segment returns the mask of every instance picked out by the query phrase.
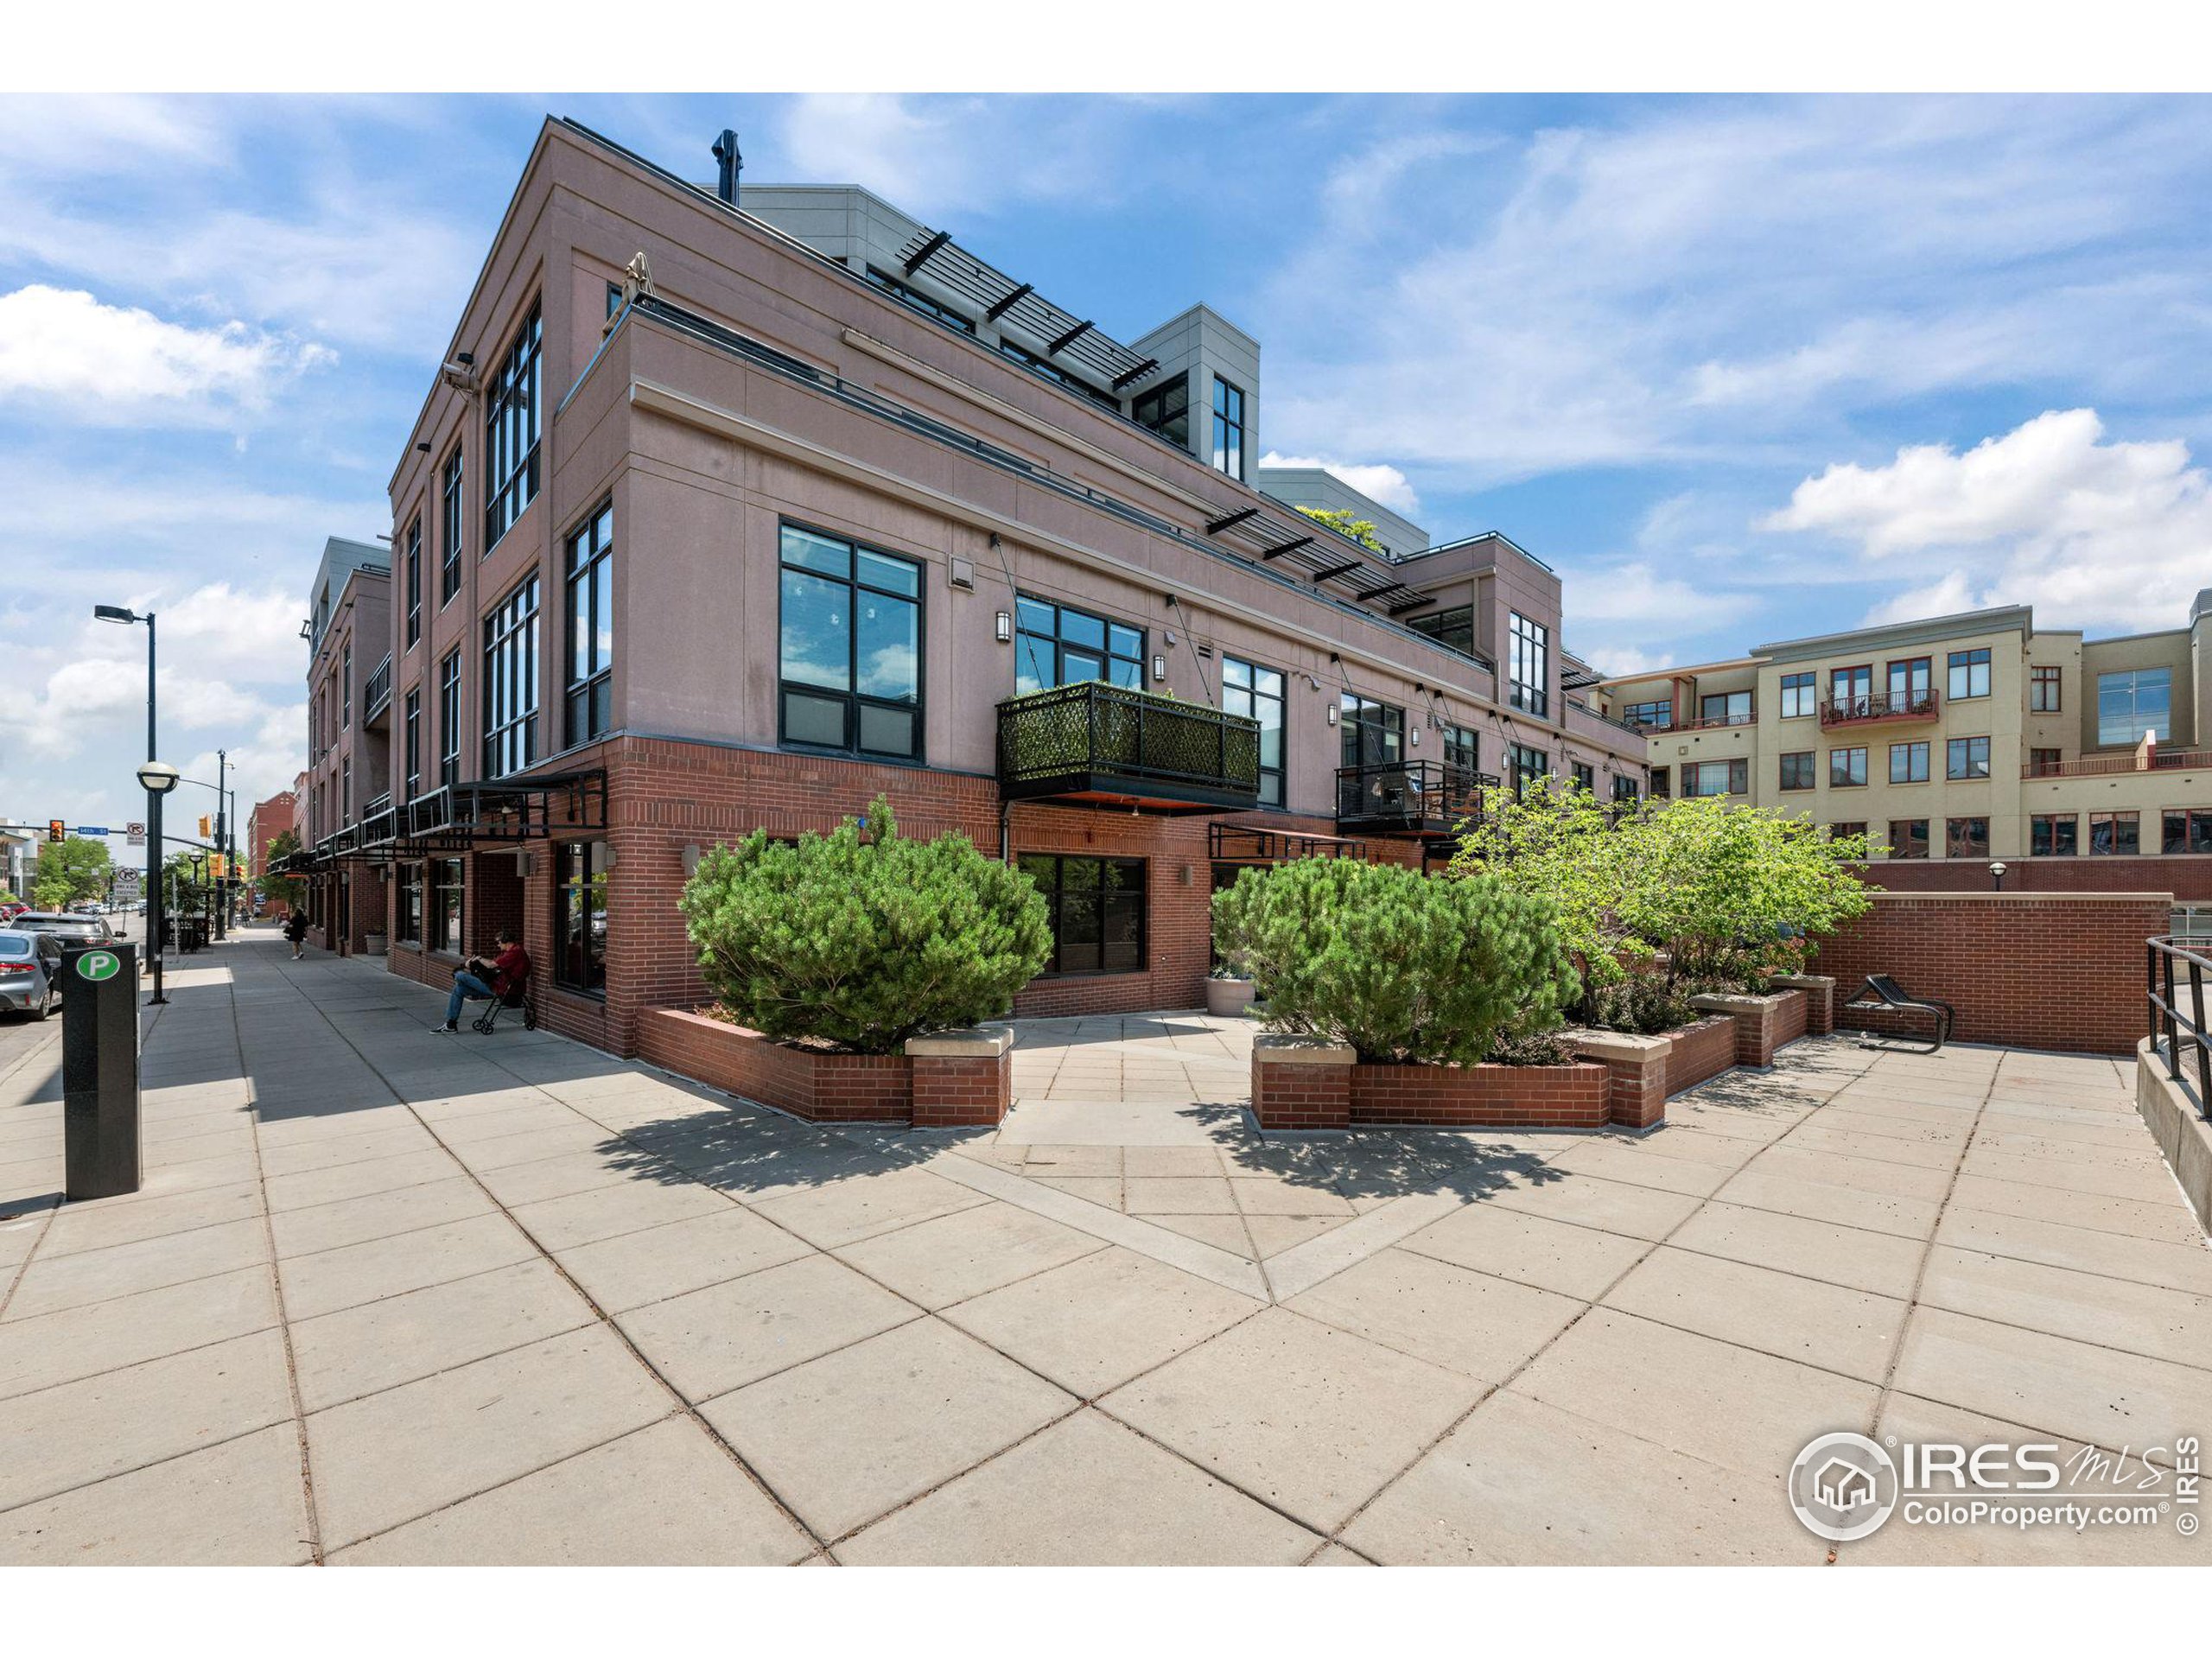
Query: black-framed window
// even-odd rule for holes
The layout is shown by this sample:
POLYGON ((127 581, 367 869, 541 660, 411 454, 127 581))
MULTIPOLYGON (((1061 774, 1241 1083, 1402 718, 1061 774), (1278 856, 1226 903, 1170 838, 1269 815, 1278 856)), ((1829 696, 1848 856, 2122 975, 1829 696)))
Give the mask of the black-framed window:
POLYGON ((493 779, 526 768, 537 760, 539 578, 534 574, 524 580, 484 620, 483 777, 493 779))
POLYGON ((411 801, 422 792, 422 694, 419 687, 412 687, 406 693, 404 707, 404 801, 411 801))
POLYGON ((2163 740, 2171 738, 2171 670, 2167 667, 2101 673, 2097 678, 2098 743, 2101 746, 2133 746, 2147 734, 2163 740))
POLYGON ((786 524, 780 532, 779 737, 786 745, 917 761, 923 757, 921 566, 916 562, 786 524))
POLYGON ((1457 724, 1446 724, 1443 728, 1443 757, 1446 766, 1472 773, 1479 771, 1479 741, 1478 733, 1471 728, 1457 724))
POLYGON ((1649 794, 1655 799, 1669 799, 1671 796, 1671 769, 1667 766, 1649 767, 1648 775, 1649 794))
POLYGON ((2093 855, 2133 855, 2139 852, 2139 813, 2130 810, 2089 812, 2089 852, 2093 855))
POLYGON ((1516 613, 1509 613, 1509 700, 1511 706, 1541 717, 1548 716, 1548 627, 1516 613))
POLYGON ((1097 679, 1129 689, 1143 688, 1145 634, 1141 629, 1072 607, 1025 595, 1017 596, 1016 690, 1019 694, 1097 679))
POLYGON ((1528 746, 1516 743, 1508 745, 1506 760, 1509 779, 1515 798, 1522 798, 1548 775, 1549 768, 1548 758, 1544 752, 1528 746))
POLYGON ((1984 736, 1949 738, 1947 742, 1947 778, 1955 780, 1986 779, 1990 775, 1990 738, 1984 736))
POLYGON ((2212 808, 2166 808, 2163 811, 2161 850, 2166 855, 2212 854, 2212 808))
POLYGON ((430 901, 427 922, 431 949, 466 955, 464 861, 457 857, 433 861, 430 864, 430 901))
POLYGON ((1022 853, 1016 861, 1047 900, 1054 946, 1044 972, 1058 975, 1142 971, 1147 963, 1147 864, 1141 860, 1022 853))
POLYGON ((424 905, 423 866, 412 861, 400 863, 397 869, 397 916, 395 932, 396 942, 419 947, 423 938, 424 905))
POLYGON ((2033 713, 2054 713, 2062 711, 2062 669, 2055 665, 2039 665, 2031 667, 2029 709, 2033 713))
POLYGON ((1817 695, 1816 675, 1810 671, 1788 673, 1782 677, 1780 683, 1780 719, 1811 716, 1817 712, 1817 695))
POLYGON ((422 606, 421 561, 423 527, 422 517, 419 513, 413 518, 408 531, 404 556, 404 649, 410 650, 419 640, 421 633, 422 606))
POLYGON ((1961 859, 1987 859, 1990 849, 1989 821, 1986 816, 1950 817, 1947 822, 1947 857, 1961 859))
POLYGON ((1703 694, 1700 700, 1700 717, 1701 721, 1720 721, 1731 725, 1749 724, 1753 717, 1753 693, 1748 690, 1703 694))
POLYGON ((1890 856, 1893 859, 1924 860, 1929 856, 1929 820, 1923 819, 1894 820, 1889 822, 1889 841, 1890 856))
POLYGON ((1594 796, 1596 776, 1594 766, 1587 763, 1576 762, 1572 764, 1571 769, 1574 783, 1580 789, 1594 796))
POLYGON ((442 466, 441 480, 441 549, 440 607, 453 600, 460 588, 463 540, 465 529, 463 449, 457 441, 442 466))
POLYGON ((1408 620, 1406 626, 1466 656, 1474 653, 1473 612, 1471 607, 1462 606, 1444 609, 1420 617, 1408 620))
POLYGON ((462 730, 461 653, 458 648, 448 653, 441 664, 439 684, 439 785, 449 788, 458 783, 462 730))
POLYGON ((1684 798, 1697 798, 1748 793, 1748 761, 1745 758, 1689 763, 1682 766, 1684 798))
POLYGON ((1346 766, 1386 766, 1399 765, 1404 758, 1404 715, 1402 708, 1344 691, 1339 701, 1340 765, 1346 766))
POLYGON ((349 755, 341 760, 340 789, 340 825, 350 825, 353 821, 351 787, 351 760, 349 755))
POLYGON ((1867 749, 1861 747, 1829 750, 1831 787, 1859 787, 1867 785, 1867 749))
POLYGON ((2073 813, 2034 815, 2031 818, 2031 856, 2074 856, 2079 854, 2078 816, 2073 813))
POLYGON ((536 496, 538 486, 541 407, 540 374, 543 327, 540 306, 534 304, 486 391, 486 491, 484 550, 487 555, 536 496))
POLYGON ((1784 791, 1813 790, 1816 784, 1815 753, 1812 751, 1783 753, 1779 756, 1780 765, 1779 788, 1784 791))
POLYGON ((611 500, 603 504, 567 538, 565 585, 569 645, 566 674, 564 742, 571 747, 601 737, 611 728, 612 663, 613 652, 613 515, 611 500))
POLYGON ((1930 745, 1924 741, 1891 744, 1889 747, 1889 781, 1892 784, 1916 783, 1929 781, 1930 745))
POLYGON ((1828 836, 1831 840, 1839 840, 1854 836, 1863 839, 1867 836, 1868 825, 1866 821, 1834 821, 1828 825, 1828 836))
POLYGON ((595 840, 561 842, 556 851, 554 955, 554 982, 567 989, 603 995, 606 980, 608 864, 607 842, 595 840))
POLYGON ((622 283, 609 280, 605 283, 604 307, 604 320, 612 320, 621 308, 624 289, 622 283))
POLYGON ((910 308, 970 336, 976 334, 976 326, 973 320, 920 292, 902 280, 870 264, 866 269, 866 279, 910 308))
POLYGON ((1673 704, 1671 699, 1656 699, 1627 705, 1623 709, 1622 717, 1625 724, 1646 729, 1669 729, 1673 723, 1673 704))
POLYGON ((1625 773, 1616 773, 1612 779, 1611 797, 1614 803, 1619 804, 1633 804, 1639 799, 1639 791, 1636 779, 1625 773))
POLYGON ((341 710, 340 732, 349 729, 353 701, 353 653, 349 639, 343 648, 341 671, 341 710))
POLYGON ((1987 647, 1948 652, 1947 662, 1948 698, 1952 701, 1990 696, 1991 693, 1991 652, 1987 647))
POLYGON ((1221 698, 1224 712, 1254 719, 1260 726, 1259 802, 1281 808, 1285 803, 1285 766, 1284 741, 1287 701, 1284 671, 1226 655, 1223 657, 1221 698))
POLYGON ((1131 404, 1131 419, 1179 448, 1190 448, 1190 389, 1188 373, 1177 376, 1135 397, 1131 404))
POLYGON ((1002 337, 997 347, 1001 353, 1042 377, 1053 381, 1117 413, 1122 409, 1118 399, 1043 356, 1002 337))
POLYGON ((1211 465, 1231 478, 1242 480, 1244 476, 1245 397, 1241 388, 1217 376, 1213 381, 1211 465))

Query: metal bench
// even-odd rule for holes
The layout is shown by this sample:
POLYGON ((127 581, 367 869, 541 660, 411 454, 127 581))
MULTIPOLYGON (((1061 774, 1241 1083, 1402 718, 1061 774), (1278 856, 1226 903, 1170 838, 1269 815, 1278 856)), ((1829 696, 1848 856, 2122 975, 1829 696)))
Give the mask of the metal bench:
POLYGON ((1933 1024, 1933 1036, 1923 1048, 1913 1043, 1888 1041, 1873 1033, 1862 1035, 1859 1046, 1885 1051, 1931 1054, 1939 1051, 1949 1039, 1956 1017, 1952 1005, 1938 999, 1912 996, 1889 975, 1868 975, 1861 989, 1845 1007, 1849 1009, 1864 1012, 1889 1012, 1928 1015, 1933 1024))

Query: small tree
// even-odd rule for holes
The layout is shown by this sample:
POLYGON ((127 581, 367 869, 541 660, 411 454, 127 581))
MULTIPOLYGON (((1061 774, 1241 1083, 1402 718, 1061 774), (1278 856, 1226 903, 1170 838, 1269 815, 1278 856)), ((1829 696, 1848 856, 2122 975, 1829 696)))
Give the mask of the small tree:
POLYGON ((957 832, 921 842, 901 836, 886 801, 878 797, 863 821, 848 819, 828 836, 804 835, 796 845, 771 842, 764 830, 703 856, 679 904, 708 982, 733 1017, 773 1039, 812 1039, 863 1053, 894 1052, 910 1036, 1003 1014, 1016 991, 1045 966, 1052 944, 1046 904, 1027 876, 983 855, 957 832))
POLYGON ((286 829, 270 839, 262 861, 264 873, 255 879, 255 885, 265 901, 284 904, 289 909, 297 909, 305 903, 305 881, 296 876, 279 873, 282 866, 302 848, 296 829, 286 829))
POLYGON ((1312 519, 1377 552, 1385 551, 1383 545, 1376 536, 1376 526, 1373 521, 1357 518, 1348 509, 1324 509, 1300 506, 1297 511, 1312 519))
POLYGON ((1315 1034, 1351 1046, 1363 1060, 1472 1064, 1487 1058, 1501 1038, 1540 1031, 1557 1023, 1559 1005, 1574 984, 1548 901, 1484 875, 1439 881, 1403 868, 1346 859, 1301 859, 1269 869, 1248 869, 1215 898, 1216 936, 1224 955, 1249 966, 1270 1029, 1315 1034))
POLYGON ((1630 931, 1624 919, 1624 897, 1637 878, 1630 839, 1620 831, 1618 815, 1606 810, 1584 786, 1551 782, 1514 799, 1495 791, 1487 817, 1466 827, 1449 870, 1453 879, 1489 873, 1516 890, 1543 894, 1554 903, 1560 937, 1579 977, 1578 993, 1571 999, 1574 1017, 1586 1024, 1595 1020, 1602 992, 1625 981, 1638 962, 1651 956, 1651 947, 1630 931))
POLYGON ((41 911, 60 911, 73 903, 105 895, 110 884, 111 856, 104 841, 73 838, 41 846, 33 880, 33 902, 41 911))

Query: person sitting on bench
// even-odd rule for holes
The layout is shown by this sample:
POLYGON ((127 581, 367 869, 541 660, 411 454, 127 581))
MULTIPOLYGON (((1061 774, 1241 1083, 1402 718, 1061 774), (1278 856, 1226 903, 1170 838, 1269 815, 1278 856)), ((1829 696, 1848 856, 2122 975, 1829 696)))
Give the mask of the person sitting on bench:
POLYGON ((531 972, 531 958, 511 933, 503 931, 496 936, 497 954, 489 964, 473 956, 455 974, 444 1022, 432 1029, 441 1033, 458 1033, 458 1018, 464 1001, 505 998, 511 988, 525 980, 531 972))

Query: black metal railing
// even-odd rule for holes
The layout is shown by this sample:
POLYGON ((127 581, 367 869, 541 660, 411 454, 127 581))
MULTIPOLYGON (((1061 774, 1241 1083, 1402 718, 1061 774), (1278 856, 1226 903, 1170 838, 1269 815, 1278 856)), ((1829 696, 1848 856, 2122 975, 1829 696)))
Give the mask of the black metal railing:
POLYGON ((1820 705, 1820 724, 1824 728, 1860 721, 1908 718, 1935 718, 1940 707, 1933 691, 1907 696, 1873 695, 1853 697, 1833 697, 1820 705))
POLYGON ((366 682, 365 692, 365 721, 373 721, 391 704, 392 691, 393 655, 388 651, 371 673, 366 682))
POLYGON ((1206 706, 1100 682, 1083 682, 1012 698, 998 705, 998 764, 1001 788, 1011 797, 1061 794, 1117 794, 1224 806, 1256 804, 1259 787, 1259 726, 1255 721, 1206 706))
POLYGON ((2196 1052, 2199 1112, 2212 1118, 2212 1033, 2208 1033, 2205 979, 2212 971, 2212 939, 2164 937, 2151 938, 2146 944, 2146 993, 2150 1033, 2155 1052, 2162 1046, 2170 1077, 2181 1083, 2183 1046, 2196 1052), (2185 984, 2190 1012, 2182 1012, 2180 991, 2185 984))
POLYGON ((1338 772, 1337 817, 1340 827, 1354 826, 1430 834, 1448 833, 1463 821, 1479 819, 1483 810, 1483 791, 1499 786, 1498 778, 1455 765, 1426 760, 1341 767, 1338 772))

